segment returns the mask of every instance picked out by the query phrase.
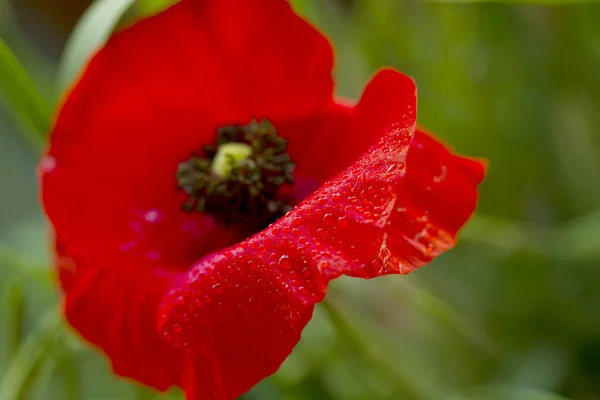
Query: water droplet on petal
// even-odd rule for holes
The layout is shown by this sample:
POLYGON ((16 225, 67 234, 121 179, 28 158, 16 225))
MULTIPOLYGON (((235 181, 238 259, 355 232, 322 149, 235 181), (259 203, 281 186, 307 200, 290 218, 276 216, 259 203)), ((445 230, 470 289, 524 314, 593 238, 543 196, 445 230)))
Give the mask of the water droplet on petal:
POLYGON ((325 214, 323 218, 323 220, 326 224, 330 225, 334 223, 334 218, 332 214, 325 214))
POLYGON ((56 159, 53 157, 48 155, 44 155, 39 164, 39 169, 42 174, 47 174, 51 173, 56 169, 57 163, 56 159))
POLYGON ((155 209, 153 209, 148 211, 144 214, 144 220, 149 223, 154 223, 159 221, 162 217, 161 212, 155 209))
POLYGON ((290 258, 286 255, 285 255, 281 257, 279 261, 279 266, 281 269, 286 271, 291 269, 292 265, 290 258))

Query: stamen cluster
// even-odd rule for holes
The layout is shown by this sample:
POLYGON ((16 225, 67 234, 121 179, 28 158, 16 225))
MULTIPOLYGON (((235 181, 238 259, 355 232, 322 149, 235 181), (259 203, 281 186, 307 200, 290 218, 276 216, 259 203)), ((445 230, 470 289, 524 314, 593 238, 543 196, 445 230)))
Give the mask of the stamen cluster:
POLYGON ((227 225, 240 224, 260 229, 279 218, 292 208, 292 199, 283 195, 279 189, 284 185, 291 185, 294 181, 292 173, 295 166, 286 150, 287 141, 276 134, 275 128, 266 118, 260 121, 252 120, 247 126, 229 126, 218 129, 216 146, 205 146, 204 157, 195 156, 180 164, 176 175, 178 187, 189 195, 189 200, 183 204, 183 210, 208 213, 218 221, 227 225), (225 176, 218 174, 214 164, 217 153, 229 143, 240 143, 248 145, 252 152, 246 157, 239 159, 230 154, 226 154, 228 164, 225 176))

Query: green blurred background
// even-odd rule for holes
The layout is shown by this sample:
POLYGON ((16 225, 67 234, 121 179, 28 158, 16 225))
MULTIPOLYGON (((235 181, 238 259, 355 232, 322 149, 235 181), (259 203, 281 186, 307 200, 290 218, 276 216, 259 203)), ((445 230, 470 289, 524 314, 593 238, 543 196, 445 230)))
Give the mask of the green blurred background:
MULTIPOLYGON (((478 213, 464 231, 458 247, 412 275, 365 281, 344 279, 334 282, 326 304, 319 306, 298 347, 277 373, 243 397, 247 400, 291 399, 514 400, 600 399, 600 112, 600 7, 592 4, 528 5, 487 3, 449 4, 394 0, 294 0, 295 8, 330 36, 337 50, 338 93, 355 98, 376 68, 389 64, 414 77, 419 89, 419 121, 463 153, 490 160, 489 177, 482 186, 478 213)), ((0 36, 15 54, 0 50, 0 353, 0 400, 27 399, 44 400, 179 399, 179 392, 162 396, 113 376, 105 359, 82 343, 57 319, 56 306, 59 297, 48 260, 46 226, 39 209, 35 170, 40 145, 39 133, 46 130, 56 98, 86 55, 112 27, 157 10, 170 0, 139 0, 126 9, 131 0, 97 0, 64 48, 89 1, 65 0, 0 0, 0 36)))

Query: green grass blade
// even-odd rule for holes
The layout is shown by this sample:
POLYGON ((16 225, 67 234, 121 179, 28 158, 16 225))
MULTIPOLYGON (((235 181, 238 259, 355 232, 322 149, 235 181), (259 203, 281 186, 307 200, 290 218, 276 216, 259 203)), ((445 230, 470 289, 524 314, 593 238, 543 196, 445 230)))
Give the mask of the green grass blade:
POLYGON ((9 282, 1 288, 2 292, 0 299, 0 353, 2 356, 0 363, 1 371, 4 372, 4 366, 8 365, 10 361, 17 353, 21 336, 22 317, 24 296, 20 286, 15 282, 9 282))
POLYGON ((44 138, 49 129, 51 114, 51 108, 41 95, 29 75, 6 43, 0 37, 0 95, 6 103, 7 107, 21 127, 21 132, 27 141, 37 150, 41 150, 44 143, 44 138))
POLYGON ((68 41, 58 68, 56 82, 58 93, 61 93, 68 88, 71 83, 82 70, 96 50, 103 45, 110 36, 122 18, 134 3, 134 0, 96 0, 92 4, 86 11, 77 24, 72 33, 68 41))
POLYGON ((62 346, 61 353, 61 358, 59 368, 59 372, 64 382, 65 400, 79 400, 81 397, 80 393, 79 372, 76 358, 74 356, 68 347, 69 346, 62 346))
POLYGON ((138 15, 143 16, 153 15, 174 4, 180 0, 137 0, 137 11, 138 15))
POLYGON ((493 357, 497 356, 497 350, 496 345, 493 340, 483 328, 479 326, 449 304, 437 296, 420 283, 413 277, 411 281, 405 280, 401 282, 392 282, 388 283, 390 292, 398 298, 401 303, 411 304, 425 315, 438 321, 447 327, 453 330, 463 338, 476 347, 490 356, 493 357))
POLYGON ((36 330, 32 332, 22 345, 10 364, 6 373, 0 382, 0 400, 19 400, 24 399, 27 391, 31 385, 31 381, 35 378, 35 372, 43 362, 55 343, 62 337, 63 330, 57 310, 53 307, 42 318, 36 330))
POLYGON ((566 398, 550 393, 530 388, 525 388, 497 385, 499 386, 489 386, 477 388, 466 394, 456 395, 446 399, 448 400, 569 400, 566 398))

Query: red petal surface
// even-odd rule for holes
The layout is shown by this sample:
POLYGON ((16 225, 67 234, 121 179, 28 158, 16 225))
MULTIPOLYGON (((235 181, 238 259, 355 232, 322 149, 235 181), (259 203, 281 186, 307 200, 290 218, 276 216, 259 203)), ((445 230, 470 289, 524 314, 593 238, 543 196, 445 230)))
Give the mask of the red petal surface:
POLYGON ((374 146, 351 166, 270 227, 243 243, 206 258, 195 264, 187 279, 170 292, 161 305, 160 322, 165 337, 177 346, 195 354, 191 381, 186 386, 189 399, 234 399, 249 389, 260 379, 273 373, 292 350, 311 314, 314 304, 323 298, 329 280, 342 274, 370 278, 391 273, 407 273, 424 264, 454 244, 454 235, 472 213, 476 200, 476 187, 483 177, 483 167, 478 163, 453 155, 435 140, 420 131, 415 136, 416 101, 414 84, 408 77, 392 71, 383 71, 372 81, 352 116, 352 135, 363 135, 364 143, 379 136, 374 146))
POLYGON ((92 62, 62 108, 52 134, 50 148, 41 165, 43 203, 61 241, 57 245, 59 275, 66 294, 64 311, 70 323, 87 339, 109 354, 116 372, 162 390, 173 384, 183 386, 191 399, 232 400, 275 371, 296 345, 316 303, 323 299, 328 281, 342 274, 369 278, 390 273, 406 273, 424 264, 454 244, 454 235, 472 213, 483 169, 479 163, 453 155, 427 134, 415 131, 416 107, 415 86, 409 78, 392 71, 382 71, 371 81, 357 107, 332 104, 331 51, 325 39, 294 14, 283 0, 184 0, 177 5, 116 35, 92 62), (296 189, 302 199, 327 179, 334 178, 269 228, 238 244, 239 232, 215 225, 211 218, 179 211, 185 198, 174 189, 177 164, 214 139, 216 127, 267 117, 290 143, 290 153, 298 165, 296 189))
POLYGON ((347 165, 365 148, 377 141, 377 145, 352 166, 327 184, 293 212, 299 215, 304 211, 309 218, 316 216, 315 223, 302 224, 307 237, 312 237, 323 246, 330 248, 333 254, 343 255, 340 262, 328 260, 325 275, 330 279, 343 274, 368 278, 390 273, 407 273, 426 263, 455 244, 455 236, 473 212, 477 199, 477 186, 484 178, 484 166, 479 162, 455 155, 425 132, 417 130, 413 138, 415 111, 414 85, 410 79, 392 70, 383 70, 377 74, 364 91, 363 97, 350 116, 349 140, 339 140, 339 152, 332 156, 331 168, 347 165))
POLYGON ((173 277, 167 273, 157 274, 150 272, 152 267, 143 263, 138 259, 129 259, 122 254, 114 254, 109 257, 92 256, 88 259, 81 256, 77 259, 69 255, 66 248, 59 242, 57 246, 57 256, 56 263, 63 288, 66 293, 64 305, 65 315, 70 324, 87 340, 104 350, 110 356, 115 373, 132 378, 140 382, 164 391, 173 385, 182 385, 184 352, 166 343, 156 330, 156 316, 159 303, 173 277))
MULTIPOLYGON (((294 14, 287 2, 280 0, 184 0, 163 13, 142 21, 114 36, 91 62, 87 70, 62 107, 53 131, 48 156, 42 164, 42 177, 44 203, 51 220, 71 251, 91 251, 90 246, 97 246, 99 251, 129 249, 169 263, 192 259, 235 242, 239 235, 214 226, 212 219, 182 213, 179 208, 186 196, 175 190, 174 177, 178 164, 216 139, 216 128, 226 125, 249 122, 251 118, 266 116, 281 124, 319 114, 332 103, 332 51, 325 38, 294 14)), ((315 129, 307 129, 303 135, 310 135, 315 129)))
MULTIPOLYGON (((59 274, 66 294, 65 311, 69 322, 88 340, 103 349, 110 357, 116 372, 160 389, 182 382, 184 361, 180 351, 159 337, 156 327, 157 306, 177 272, 189 269, 194 260, 239 241, 239 231, 217 226, 210 217, 182 212, 180 206, 186 199, 175 187, 175 174, 178 164, 215 139, 217 128, 266 116, 293 129, 294 124, 286 121, 313 120, 313 115, 326 115, 332 102, 332 52, 327 40, 308 24, 294 14, 287 2, 280 0, 184 0, 163 13, 143 21, 115 35, 93 59, 61 109, 51 136, 50 147, 40 166, 44 207, 61 240, 57 246, 59 274)), ((317 130, 308 128, 303 134, 308 136, 317 130)), ((312 182, 304 192, 315 188, 312 182)))
POLYGON ((185 386, 189 399, 235 399, 264 378, 275 372, 299 340, 302 330, 311 317, 314 304, 313 293, 317 292, 317 286, 325 287, 319 276, 314 276, 309 259, 304 260, 305 269, 298 265, 299 259, 282 260, 272 246, 282 246, 281 242, 269 237, 255 239, 239 246, 208 257, 195 265, 185 281, 172 290, 164 301, 160 311, 162 329, 166 338, 178 347, 186 350, 192 357, 185 386), (291 278, 291 272, 302 274, 296 282, 291 278), (303 289, 300 284, 307 279, 312 286, 303 289), (287 262, 294 263, 293 270, 285 270, 287 262))

